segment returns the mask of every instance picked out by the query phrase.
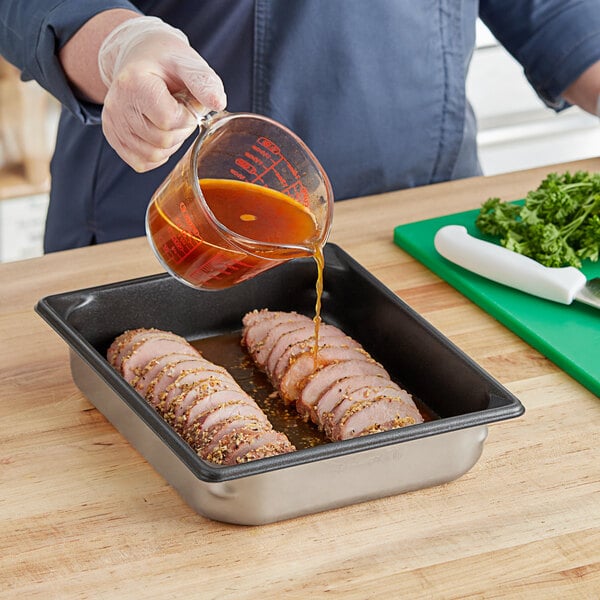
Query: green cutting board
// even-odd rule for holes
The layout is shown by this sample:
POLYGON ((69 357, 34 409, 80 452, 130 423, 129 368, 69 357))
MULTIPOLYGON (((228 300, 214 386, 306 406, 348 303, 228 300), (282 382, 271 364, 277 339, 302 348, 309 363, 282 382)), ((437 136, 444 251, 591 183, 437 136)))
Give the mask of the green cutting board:
MULTIPOLYGON (((433 241, 436 231, 447 224, 464 225, 472 236, 490 240, 474 226, 478 210, 474 210, 399 226, 394 229, 394 242, 519 336, 596 395, 600 397, 600 310, 578 302, 568 305, 564 305, 538 298, 483 278, 464 269, 443 258, 435 249, 433 241)), ((581 269, 588 278, 600 277, 600 262, 594 263, 588 260, 581 269)))

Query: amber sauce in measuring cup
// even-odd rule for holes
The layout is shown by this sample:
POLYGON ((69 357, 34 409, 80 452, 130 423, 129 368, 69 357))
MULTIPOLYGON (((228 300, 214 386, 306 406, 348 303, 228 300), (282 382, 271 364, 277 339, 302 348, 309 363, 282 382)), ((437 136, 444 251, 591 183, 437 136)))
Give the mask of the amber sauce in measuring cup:
MULTIPOLYGON (((305 244, 316 237, 316 226, 313 215, 303 206, 281 192, 253 184, 234 180, 201 179, 199 183, 207 204, 217 219, 228 229, 253 240, 275 244, 285 244, 279 254, 277 248, 270 248, 265 258, 273 260, 313 255, 315 250, 305 244), (290 252, 289 245, 299 246, 295 253, 290 252)), ((223 289, 237 283, 245 270, 255 268, 256 261, 249 255, 237 256, 236 252, 211 243, 190 231, 190 223, 177 223, 166 215, 159 203, 153 203, 149 208, 148 220, 149 230, 155 244, 161 244, 161 256, 170 270, 191 284, 213 289, 223 289), (215 270, 211 278, 207 278, 208 266, 217 263, 227 264, 224 270, 215 270), (202 265, 198 270, 195 265, 202 265)), ((193 219, 192 208, 187 208, 182 210, 182 220, 188 215, 193 219)), ((260 259, 261 252, 259 247, 255 252, 260 259)))

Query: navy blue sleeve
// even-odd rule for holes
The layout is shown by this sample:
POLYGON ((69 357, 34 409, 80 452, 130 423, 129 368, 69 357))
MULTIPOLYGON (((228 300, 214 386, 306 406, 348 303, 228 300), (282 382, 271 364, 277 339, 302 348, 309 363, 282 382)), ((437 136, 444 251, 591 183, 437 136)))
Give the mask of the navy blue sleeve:
POLYGON ((515 58, 523 65, 527 78, 544 102, 555 109, 562 109, 567 104, 561 97, 562 92, 590 66, 600 59, 600 5, 598 0, 511 0, 480 0, 480 16, 496 37, 515 58))
POLYGON ((68 83, 57 56, 59 50, 85 22, 98 13, 108 9, 123 8, 137 11, 137 8, 125 0, 26 0, 0 0, 0 53, 10 62, 20 69, 24 80, 34 79, 57 99, 80 120, 85 123, 96 123, 100 121, 101 107, 91 103, 82 102, 76 98, 68 83))

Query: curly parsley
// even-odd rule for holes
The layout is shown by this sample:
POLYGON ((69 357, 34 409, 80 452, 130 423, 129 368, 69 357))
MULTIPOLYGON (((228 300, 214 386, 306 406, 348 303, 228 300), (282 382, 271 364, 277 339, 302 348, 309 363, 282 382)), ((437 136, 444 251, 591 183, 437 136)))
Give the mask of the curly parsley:
POLYGON ((574 266, 580 268, 583 259, 598 261, 600 250, 600 174, 579 171, 573 174, 567 172, 561 175, 552 172, 535 190, 528 192, 523 205, 501 202, 499 198, 489 198, 482 206, 475 223, 483 233, 500 237, 500 242, 504 247, 529 257, 549 267, 574 266))

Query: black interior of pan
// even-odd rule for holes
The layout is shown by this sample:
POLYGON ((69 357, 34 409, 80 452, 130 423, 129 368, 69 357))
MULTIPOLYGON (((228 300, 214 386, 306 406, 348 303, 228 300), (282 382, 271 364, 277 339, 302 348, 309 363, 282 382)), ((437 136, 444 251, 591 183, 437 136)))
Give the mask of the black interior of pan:
MULTIPOLYGON (((322 320, 337 326, 356 339, 387 368, 393 378, 404 386, 442 418, 483 410, 488 406, 491 394, 503 396, 507 392, 450 342, 337 246, 328 243, 326 247, 326 262, 322 311, 322 320)), ((152 327, 173 331, 192 340, 240 331, 243 314, 254 309, 294 310, 313 317, 315 308, 316 265, 312 259, 298 259, 232 288, 217 292, 206 292, 193 289, 167 276, 152 277, 55 296, 53 306, 74 329, 104 356, 111 341, 126 329, 152 327)))

